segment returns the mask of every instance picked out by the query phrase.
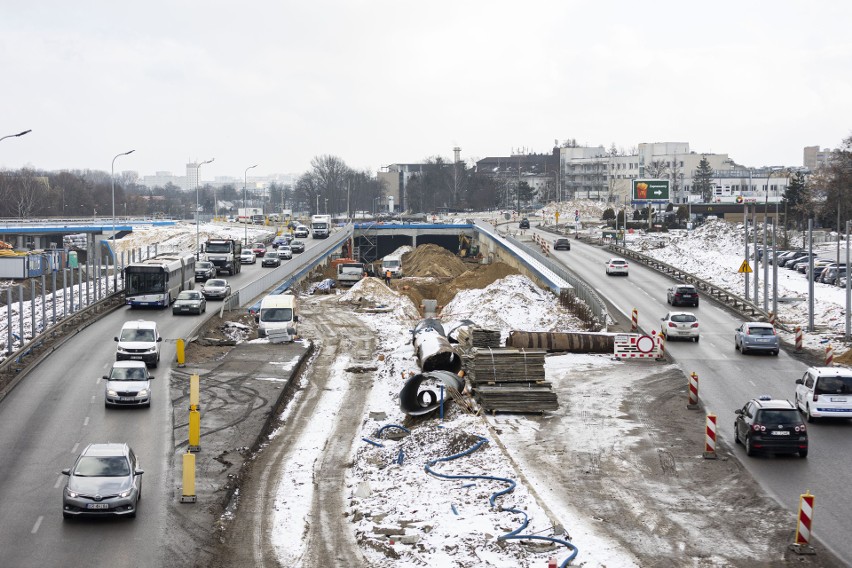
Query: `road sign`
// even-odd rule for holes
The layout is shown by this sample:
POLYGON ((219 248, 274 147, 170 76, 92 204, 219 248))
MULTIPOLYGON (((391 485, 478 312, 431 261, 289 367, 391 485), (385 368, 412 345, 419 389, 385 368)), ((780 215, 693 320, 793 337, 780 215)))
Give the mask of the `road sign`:
POLYGON ((739 269, 738 268, 738 273, 751 273, 753 272, 748 262, 748 260, 744 260, 739 269))
POLYGON ((634 179, 632 182, 632 200, 635 202, 670 202, 670 197, 669 180, 651 179, 634 179))

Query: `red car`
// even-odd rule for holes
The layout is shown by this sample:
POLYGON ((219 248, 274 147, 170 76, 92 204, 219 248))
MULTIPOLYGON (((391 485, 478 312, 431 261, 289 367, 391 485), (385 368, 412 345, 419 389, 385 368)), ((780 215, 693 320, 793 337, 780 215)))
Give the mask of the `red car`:
POLYGON ((259 242, 252 245, 252 251, 256 256, 261 258, 265 255, 266 249, 265 244, 259 242))

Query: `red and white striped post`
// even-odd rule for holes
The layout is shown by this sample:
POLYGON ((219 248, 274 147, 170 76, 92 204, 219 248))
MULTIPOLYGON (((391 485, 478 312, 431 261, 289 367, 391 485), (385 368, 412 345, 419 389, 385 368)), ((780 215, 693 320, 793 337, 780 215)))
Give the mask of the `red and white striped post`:
POLYGON ((829 342, 825 349, 825 366, 833 366, 833 358, 834 356, 833 347, 829 342))
POLYGON ((555 557, 550 557, 547 564, 548 568, 557 568, 557 562, 555 557))
MULTIPOLYGON (((665 350, 666 334, 661 332, 658 336, 659 346, 659 356, 656 358, 659 360, 665 359, 665 350)), ((652 330, 652 334, 654 333, 652 330)))
POLYGON ((776 319, 776 315, 774 312, 770 312, 769 315, 769 323, 774 326, 775 324, 776 319))
POLYGON ((795 352, 801 352, 802 350, 803 335, 801 326, 795 326, 795 352))
POLYGON ((716 450, 717 418, 715 414, 708 414, 706 418, 705 437, 705 448, 702 456, 707 459, 717 459, 716 450))
POLYGON ((815 554, 816 552, 810 544, 812 533, 812 525, 814 510, 814 497, 808 489, 806 493, 800 496, 800 500, 797 524, 797 528, 794 543, 790 545, 790 549, 799 554, 815 554))
POLYGON ((638 329, 638 310, 635 308, 633 308, 631 318, 631 332, 635 333, 638 329))
POLYGON ((698 389, 699 385, 698 376, 694 371, 689 376, 689 383, 688 400, 687 409, 698 409, 698 389))

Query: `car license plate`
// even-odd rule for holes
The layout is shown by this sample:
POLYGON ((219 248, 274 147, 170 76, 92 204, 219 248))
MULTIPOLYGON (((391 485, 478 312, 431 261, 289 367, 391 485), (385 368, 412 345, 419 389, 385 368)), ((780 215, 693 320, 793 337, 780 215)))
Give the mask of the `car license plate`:
POLYGON ((181 306, 180 311, 189 311, 189 308, 187 307, 182 307, 181 306))
POLYGON ((789 436, 791 432, 787 431, 774 431, 773 430, 772 435, 779 436, 789 436))
POLYGON ((846 402, 846 398, 844 397, 830 397, 830 401, 833 402, 839 402, 844 403, 846 402))
POLYGON ((140 355, 131 355, 130 358, 132 360, 142 360, 142 356, 140 355))
POLYGON ((690 298, 693 296, 690 294, 683 294, 683 298, 690 298))
POLYGON ((757 339, 756 342, 759 343, 768 343, 769 341, 769 339, 757 339))
POLYGON ((137 399, 134 397, 119 397, 119 400, 122 401, 133 401, 137 399))
POLYGON ((106 503, 91 503, 87 504, 87 509, 109 509, 109 505, 106 503))

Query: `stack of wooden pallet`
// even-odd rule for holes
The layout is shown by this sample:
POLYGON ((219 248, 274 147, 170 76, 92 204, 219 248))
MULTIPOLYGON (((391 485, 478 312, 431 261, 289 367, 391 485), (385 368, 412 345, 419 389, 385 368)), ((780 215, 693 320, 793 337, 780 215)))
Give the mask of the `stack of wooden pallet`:
POLYGON ((507 348, 475 348, 466 352, 463 357, 466 374, 475 398, 484 410, 494 412, 539 412, 556 410, 558 406, 557 396, 552 390, 550 382, 545 381, 544 361, 547 352, 542 350, 507 348))
POLYGON ((459 344, 462 349, 481 348, 500 348, 501 335, 499 330, 490 330, 477 327, 466 327, 459 328, 457 335, 459 344))

